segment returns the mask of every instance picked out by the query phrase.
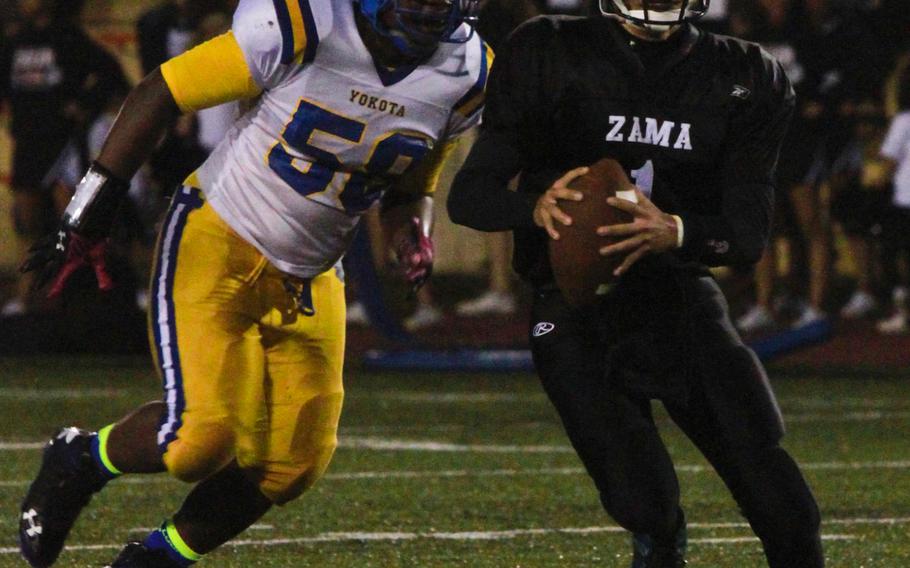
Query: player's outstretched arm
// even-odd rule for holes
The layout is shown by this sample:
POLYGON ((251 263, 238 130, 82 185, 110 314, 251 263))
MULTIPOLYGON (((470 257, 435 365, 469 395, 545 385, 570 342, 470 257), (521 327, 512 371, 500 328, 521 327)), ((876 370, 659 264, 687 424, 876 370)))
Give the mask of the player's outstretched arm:
POLYGON ((77 187, 74 196, 65 211, 57 230, 40 241, 30 250, 27 258, 20 268, 24 272, 36 272, 33 286, 38 289, 52 282, 48 295, 53 298, 61 293, 67 280, 76 270, 85 265, 93 267, 101 290, 113 288, 113 282, 106 269, 106 255, 107 237, 114 215, 129 187, 128 181, 149 156, 167 127, 180 112, 160 72, 155 71, 143 80, 131 93, 124 104, 99 156, 77 187))
POLYGON ((256 96, 261 90, 253 79, 241 49, 233 33, 227 32, 167 62, 144 78, 127 98, 107 138, 100 154, 78 186, 57 230, 34 246, 19 270, 37 272, 33 287, 40 288, 53 280, 48 296, 59 295, 71 274, 85 264, 93 267, 101 289, 106 290, 114 285, 105 268, 107 236, 115 213, 129 186, 128 181, 150 156, 161 137, 181 112, 188 112, 243 98, 256 96))

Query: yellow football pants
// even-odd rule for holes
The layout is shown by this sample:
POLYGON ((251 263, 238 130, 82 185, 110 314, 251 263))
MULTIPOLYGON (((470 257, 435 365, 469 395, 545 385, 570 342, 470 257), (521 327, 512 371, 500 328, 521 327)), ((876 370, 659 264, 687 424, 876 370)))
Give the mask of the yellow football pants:
POLYGON ((337 443, 336 433, 343 399, 342 373, 345 321, 343 284, 333 269, 317 277, 311 283, 314 316, 301 315, 285 286, 286 278, 253 247, 234 233, 204 201, 199 191, 185 186, 177 193, 161 231, 153 274, 150 337, 164 388, 165 412, 157 435, 167 470, 182 481, 196 482, 213 474, 235 459, 259 484, 263 494, 279 505, 299 496, 325 472, 337 443))

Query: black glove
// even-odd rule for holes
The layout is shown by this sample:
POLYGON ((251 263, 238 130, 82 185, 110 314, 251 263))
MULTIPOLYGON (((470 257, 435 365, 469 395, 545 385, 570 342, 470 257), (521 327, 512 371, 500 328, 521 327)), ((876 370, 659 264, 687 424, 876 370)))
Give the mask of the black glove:
POLYGON ((62 225, 57 233, 48 235, 31 247, 27 258, 20 267, 20 272, 36 271, 32 287, 33 291, 42 288, 49 282, 53 281, 48 293, 48 298, 53 298, 61 294, 69 277, 85 264, 92 267, 98 281, 99 290, 108 291, 114 287, 113 280, 107 270, 106 261, 107 238, 93 239, 74 232, 62 225))

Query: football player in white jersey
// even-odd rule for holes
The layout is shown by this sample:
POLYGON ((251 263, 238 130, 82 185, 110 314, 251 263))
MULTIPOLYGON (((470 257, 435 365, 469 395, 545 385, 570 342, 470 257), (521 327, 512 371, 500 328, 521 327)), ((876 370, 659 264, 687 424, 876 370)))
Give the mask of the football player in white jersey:
POLYGON ((277 0, 241 0, 230 31, 168 62, 144 79, 129 96, 98 158, 80 184, 56 234, 34 250, 22 269, 35 270, 56 295, 74 270, 89 264, 105 286, 109 283, 104 263, 106 234, 129 179, 148 156, 165 127, 179 114, 243 98, 253 102, 205 163, 176 194, 158 240, 149 334, 165 394, 97 433, 71 428, 61 430, 46 446, 41 468, 22 505, 19 534, 22 554, 34 567, 53 565, 76 518, 95 493, 121 474, 165 472, 195 485, 180 510, 142 542, 128 544, 111 567, 186 567, 249 527, 272 506, 294 500, 324 473, 334 450, 343 393, 344 299, 339 262, 363 212, 381 198, 388 221, 398 220, 396 248, 407 279, 417 287, 430 275, 433 253, 430 235, 432 194, 441 165, 454 138, 478 122, 492 53, 472 29, 478 0, 277 0))

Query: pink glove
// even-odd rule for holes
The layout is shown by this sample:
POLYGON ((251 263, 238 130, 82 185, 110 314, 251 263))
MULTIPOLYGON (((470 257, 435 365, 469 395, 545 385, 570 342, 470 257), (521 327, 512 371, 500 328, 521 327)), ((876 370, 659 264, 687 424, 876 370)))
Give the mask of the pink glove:
POLYGON ((410 224, 399 232, 395 242, 395 250, 397 259, 404 272, 406 281, 411 285, 414 292, 424 285, 429 278, 432 272, 434 257, 434 246, 431 238, 421 230, 421 222, 417 217, 413 217, 410 224))

